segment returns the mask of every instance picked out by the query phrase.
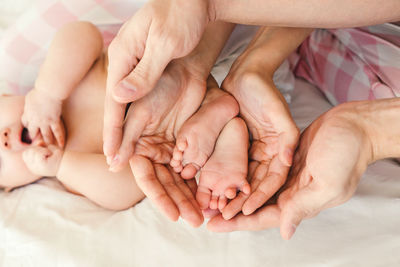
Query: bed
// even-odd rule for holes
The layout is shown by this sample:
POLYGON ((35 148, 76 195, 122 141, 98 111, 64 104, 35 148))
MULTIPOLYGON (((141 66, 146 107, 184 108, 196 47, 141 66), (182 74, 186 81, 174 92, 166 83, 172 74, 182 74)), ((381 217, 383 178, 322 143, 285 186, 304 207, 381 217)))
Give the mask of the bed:
MULTIPOLYGON (((0 192, 0 264, 5 267, 22 266, 144 266, 228 266, 232 267, 245 266, 400 266, 400 164, 390 160, 382 160, 371 165, 363 176, 355 196, 343 205, 322 212, 315 218, 302 223, 291 241, 283 241, 280 237, 278 229, 271 229, 258 232, 236 232, 219 234, 208 232, 205 224, 196 230, 181 220, 175 223, 169 221, 146 199, 130 209, 119 212, 104 210, 86 199, 66 192, 58 182, 50 178, 45 178, 32 185, 14 190, 10 193, 0 192)), ((316 88, 302 80, 297 79, 290 96, 291 100, 290 108, 297 124, 302 130, 319 115, 332 107, 316 88)), ((27 12, 37 1, 21 0, 17 1, 3 0, 0 9, 0 37, 22 14, 27 12)), ((220 64, 214 72, 217 76, 229 68, 229 64, 220 64)), ((0 80, 0 91, 6 91, 5 82, 0 80)), ((92 14, 92 18, 102 18, 101 13, 92 14)), ((145 1, 135 1, 136 9, 145 1)))

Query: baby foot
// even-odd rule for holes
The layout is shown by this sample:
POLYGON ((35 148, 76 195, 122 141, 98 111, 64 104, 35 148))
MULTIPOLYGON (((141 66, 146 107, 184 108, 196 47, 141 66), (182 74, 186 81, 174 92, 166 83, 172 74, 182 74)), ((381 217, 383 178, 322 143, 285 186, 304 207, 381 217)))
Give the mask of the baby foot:
POLYGON ((203 167, 205 163, 213 151, 217 139, 221 131, 230 120, 238 114, 239 110, 236 100, 229 94, 219 89, 215 81, 207 92, 204 100, 199 110, 188 120, 184 123, 177 136, 176 143, 173 153, 173 157, 170 163, 176 173, 181 173, 182 178, 189 179, 194 177, 199 169, 203 167))
POLYGON ((209 207, 212 209, 217 209, 221 210, 226 206, 227 198, 232 199, 236 196, 237 189, 246 194, 250 194, 250 186, 246 180, 248 163, 248 134, 246 125, 242 119, 238 118, 234 118, 226 125, 218 138, 214 152, 201 170, 198 188, 196 197, 201 209, 205 209, 209 207))

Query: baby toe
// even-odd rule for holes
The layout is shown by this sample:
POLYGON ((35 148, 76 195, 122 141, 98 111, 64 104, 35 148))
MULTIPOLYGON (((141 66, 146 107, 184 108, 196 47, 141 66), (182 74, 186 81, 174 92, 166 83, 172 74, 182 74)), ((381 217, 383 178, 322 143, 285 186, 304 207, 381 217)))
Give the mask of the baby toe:
POLYGON ((182 161, 183 157, 183 155, 182 151, 178 150, 177 147, 175 147, 173 153, 173 159, 177 161, 182 161))
POLYGON ((218 201, 219 197, 220 196, 212 195, 210 203, 210 209, 218 209, 218 201))
POLYGON ((196 177, 195 176, 199 169, 195 164, 187 164, 183 169, 181 174, 182 178, 186 179, 190 179, 194 177, 196 177))
POLYGON ((177 141, 176 142, 176 146, 178 149, 179 150, 182 152, 187 148, 188 144, 186 138, 178 137, 177 141))
POLYGON ((181 166, 181 162, 175 159, 171 159, 170 164, 172 168, 173 166, 173 168, 181 166))
POLYGON ((201 209, 205 209, 209 207, 209 205, 211 197, 211 191, 207 188, 203 186, 199 186, 196 193, 196 199, 201 209))
POLYGON ((232 199, 236 197, 237 192, 236 188, 229 188, 225 190, 225 195, 228 199, 232 199))
POLYGON ((251 188, 250 184, 246 181, 247 182, 244 182, 240 189, 240 191, 241 191, 247 195, 251 193, 251 188))
POLYGON ((224 196, 220 196, 218 202, 218 208, 221 212, 224 209, 227 204, 227 198, 224 196))

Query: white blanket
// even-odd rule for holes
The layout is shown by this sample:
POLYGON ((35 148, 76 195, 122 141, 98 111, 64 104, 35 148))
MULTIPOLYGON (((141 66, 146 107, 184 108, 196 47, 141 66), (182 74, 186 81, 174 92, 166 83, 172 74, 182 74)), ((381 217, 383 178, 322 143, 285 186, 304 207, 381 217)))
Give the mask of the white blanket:
MULTIPOLYGON (((176 223, 170 222, 159 213, 147 199, 126 211, 115 212, 104 210, 84 198, 68 193, 53 179, 43 179, 37 183, 15 190, 10 193, 0 192, 0 265, 5 267, 22 266, 80 266, 84 267, 117 266, 200 266, 228 266, 232 267, 247 266, 400 266, 400 168, 398 164, 388 160, 372 164, 364 175, 355 196, 342 206, 324 211, 315 218, 302 223, 291 241, 281 241, 278 229, 273 229, 257 232, 238 232, 218 234, 208 232, 204 225, 198 229, 193 229, 182 221, 176 223)), ((302 129, 320 114, 331 107, 316 88, 298 79, 292 97, 291 109, 295 119, 302 129)))

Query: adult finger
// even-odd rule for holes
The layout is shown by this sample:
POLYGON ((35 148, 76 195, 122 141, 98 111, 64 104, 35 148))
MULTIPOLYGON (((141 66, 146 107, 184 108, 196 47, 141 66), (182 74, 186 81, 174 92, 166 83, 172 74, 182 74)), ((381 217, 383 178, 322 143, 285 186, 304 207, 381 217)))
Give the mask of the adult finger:
POLYGON ((114 101, 114 100, 109 92, 107 92, 105 102, 103 134, 103 151, 107 159, 107 163, 110 164, 114 158, 122 142, 122 138, 124 119, 126 104, 122 104, 114 101))
POLYGON ((169 168, 170 172, 174 179, 176 184, 181 191, 184 195, 190 202, 193 207, 193 211, 190 212, 186 214, 187 213, 181 213, 181 217, 185 220, 189 222, 193 227, 198 227, 203 223, 204 219, 203 215, 197 202, 195 199, 193 194, 191 190, 185 180, 178 174, 174 172, 169 168))
MULTIPOLYGON (((110 45, 108 51, 108 71, 106 89, 105 105, 104 110, 103 147, 103 151, 107 159, 107 163, 110 164, 118 150, 122 141, 122 137, 123 125, 126 107, 126 102, 117 101, 113 97, 113 91, 115 90, 116 86, 133 68, 137 62, 137 56, 131 53, 129 47, 122 45, 126 43, 117 36, 110 45)), ((120 32, 124 30, 121 29, 120 32)))
POLYGON ((135 150, 135 146, 144 129, 146 125, 148 120, 147 113, 142 115, 131 106, 129 110, 124 124, 122 141, 119 150, 114 158, 111 162, 110 167, 110 171, 114 171, 116 172, 122 169, 126 165, 133 154, 135 150))
POLYGON ((298 143, 299 139, 299 131, 296 126, 293 128, 280 134, 279 137, 279 159, 280 159, 282 163, 287 164, 285 165, 290 166, 292 165, 294 152, 298 143))
POLYGON ((113 97, 119 101, 124 102, 131 102, 137 100, 146 95, 155 87, 165 68, 172 59, 172 48, 164 47, 160 50, 160 44, 156 45, 152 44, 151 41, 147 41, 146 47, 143 56, 131 72, 121 81, 117 84, 113 91, 113 97))
MULTIPOLYGON (((249 195, 244 194, 243 192, 239 192, 239 193, 234 199, 230 201, 227 205, 222 211, 222 215, 225 220, 228 220, 232 218, 238 213, 242 210, 243 205, 245 202, 247 198, 248 200, 249 195)), ((264 165, 261 166, 259 162, 255 161, 253 161, 249 163, 249 170, 248 177, 250 178, 252 190, 253 191, 256 189, 260 182, 260 179, 255 178, 260 176, 264 177, 268 169, 269 168, 264 165), (260 172, 261 170, 261 175, 259 174, 260 172), (258 175, 255 174, 258 173, 258 175)))
POLYGON ((256 189, 245 202, 242 209, 243 213, 246 215, 253 213, 256 209, 260 207, 270 199, 279 189, 284 183, 287 177, 289 171, 289 167, 283 164, 278 157, 274 157, 271 162, 269 166, 268 171, 256 189))
POLYGON ((171 154, 172 148, 169 143, 160 143, 156 144, 145 141, 146 137, 141 137, 136 144, 135 148, 134 153, 137 154, 144 156, 150 159, 151 159, 152 162, 160 164, 167 164, 170 162, 171 158, 171 154))
POLYGON ((255 231, 262 230, 279 226, 280 211, 277 205, 269 205, 262 208, 255 213, 247 216, 240 214, 229 220, 226 220, 220 215, 214 217, 208 222, 207 226, 208 230, 215 232, 222 232, 241 231, 245 230, 250 231, 255 231))
POLYGON ((138 185, 143 192, 156 206, 160 211, 164 213, 167 217, 173 221, 178 220, 180 214, 178 208, 175 203, 170 197, 156 176, 156 172, 151 161, 144 157, 139 155, 135 155, 129 160, 130 164, 133 174, 138 185))
MULTIPOLYGON (((286 201, 282 202, 283 201, 278 200, 279 205, 282 211, 281 218, 280 227, 280 231, 282 238, 288 240, 292 237, 302 220, 314 216, 320 212, 327 201, 326 200, 326 193, 322 190, 316 190, 311 182, 311 184, 296 191, 291 193, 292 196, 286 197, 286 201)), ((285 195, 286 191, 281 194, 285 195)))
MULTIPOLYGON (((181 183, 177 184, 174 175, 176 174, 172 171, 167 169, 165 165, 159 164, 154 164, 154 168, 156 172, 156 175, 162 186, 169 197, 175 204, 178 207, 180 216, 194 226, 199 226, 199 218, 203 216, 198 213, 196 209, 192 204, 189 198, 184 193, 179 187, 184 185, 181 183)), ((187 188, 191 197, 193 196, 188 188, 187 188)), ((181 178, 179 182, 184 182, 181 178)), ((200 223, 201 225, 202 219, 200 223)))
MULTIPOLYGON (((188 186, 190 189, 194 197, 196 196, 197 188, 197 183, 195 178, 190 179, 185 181, 188 186)), ((198 205, 197 201, 196 202, 198 205)))
POLYGON ((271 120, 274 126, 279 134, 279 158, 284 165, 290 166, 292 165, 294 152, 299 141, 300 133, 298 128, 293 120, 289 110, 286 106, 286 103, 276 103, 275 106, 276 114, 273 116, 271 116, 271 120))

